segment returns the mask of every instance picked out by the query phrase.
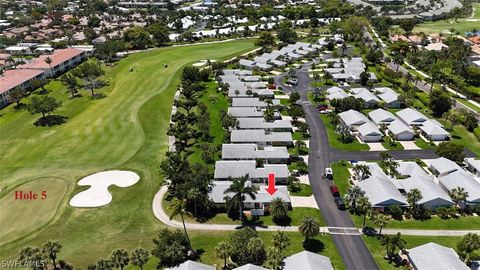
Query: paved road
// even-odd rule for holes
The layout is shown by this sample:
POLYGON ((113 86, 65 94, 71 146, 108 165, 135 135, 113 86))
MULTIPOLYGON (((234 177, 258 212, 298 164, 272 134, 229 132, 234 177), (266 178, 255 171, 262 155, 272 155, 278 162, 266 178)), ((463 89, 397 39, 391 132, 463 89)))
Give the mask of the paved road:
MULTIPOLYGON (((306 112, 306 122, 310 125, 309 156, 309 177, 311 186, 317 203, 328 227, 340 227, 351 228, 355 226, 346 211, 339 211, 332 199, 329 188, 331 181, 322 179, 322 174, 327 166, 329 168, 331 163, 341 160, 378 160, 380 151, 357 151, 353 152, 342 151, 331 148, 328 139, 326 128, 319 116, 319 114, 315 107, 308 101, 307 94, 310 89, 310 79, 308 73, 309 64, 301 66, 303 67, 297 70, 296 74, 298 81, 298 85, 293 87, 286 85, 282 82, 284 74, 274 78, 276 84, 281 86, 287 92, 295 91, 300 93, 301 97, 300 103, 302 104, 306 112)), ((335 234, 338 229, 328 230, 332 235, 335 243, 348 269, 379 269, 366 246, 360 236, 356 235, 343 235, 341 233, 335 234)), ((402 151, 389 151, 395 159, 430 159, 438 157, 433 150, 406 150, 402 151)), ((472 152, 468 152, 466 156, 474 156, 472 152)), ((393 229, 391 233, 395 233, 398 231, 393 229)))

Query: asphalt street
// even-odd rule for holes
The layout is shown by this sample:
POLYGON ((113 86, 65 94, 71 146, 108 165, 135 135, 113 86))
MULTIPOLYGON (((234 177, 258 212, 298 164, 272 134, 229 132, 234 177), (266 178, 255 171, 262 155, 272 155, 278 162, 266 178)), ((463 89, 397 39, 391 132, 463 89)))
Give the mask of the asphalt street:
MULTIPOLYGON (((304 108, 306 112, 306 121, 309 125, 310 129, 310 136, 309 145, 310 151, 308 163, 309 165, 309 177, 314 196, 323 217, 328 227, 344 227, 346 233, 351 228, 355 227, 347 212, 339 210, 334 202, 329 190, 329 187, 333 184, 332 181, 322 179, 322 175, 324 171, 330 164, 340 160, 378 160, 380 151, 362 151, 352 152, 342 151, 331 148, 328 139, 326 128, 319 116, 319 114, 315 107, 308 101, 307 94, 310 89, 310 80, 308 72, 309 64, 305 64, 295 73, 299 83, 293 87, 284 84, 282 80, 285 74, 275 77, 275 83, 283 88, 285 92, 290 92, 295 91, 300 93, 301 98, 299 102, 304 108)), ((372 256, 362 239, 359 235, 343 235, 341 231, 332 235, 334 242, 342 257, 347 269, 364 270, 368 270, 379 269, 372 256)), ((430 159, 438 157, 433 150, 410 150, 406 151, 389 151, 395 159, 430 159)), ((467 155, 471 156, 473 155, 470 151, 467 155)))

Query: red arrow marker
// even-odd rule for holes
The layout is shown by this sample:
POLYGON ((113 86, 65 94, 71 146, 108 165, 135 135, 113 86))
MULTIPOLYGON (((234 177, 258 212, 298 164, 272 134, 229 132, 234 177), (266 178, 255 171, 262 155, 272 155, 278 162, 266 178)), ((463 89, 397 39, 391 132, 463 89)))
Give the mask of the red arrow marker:
POLYGON ((271 195, 272 195, 279 189, 275 188, 275 174, 272 173, 268 175, 268 187, 265 188, 266 191, 271 195))

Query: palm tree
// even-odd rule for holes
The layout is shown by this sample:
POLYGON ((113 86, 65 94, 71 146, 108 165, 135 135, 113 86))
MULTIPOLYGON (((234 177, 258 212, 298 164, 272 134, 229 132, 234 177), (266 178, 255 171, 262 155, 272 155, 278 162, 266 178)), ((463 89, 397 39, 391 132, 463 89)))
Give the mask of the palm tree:
POLYGON ((132 251, 131 258, 132 264, 136 266, 139 266, 141 270, 143 270, 143 266, 148 262, 149 258, 149 252, 146 250, 142 248, 136 248, 136 249, 132 251))
POLYGON ((52 262, 55 270, 56 268, 56 259, 58 254, 61 250, 62 246, 60 242, 58 241, 53 241, 49 240, 48 242, 44 244, 43 249, 42 248, 43 253, 48 254, 49 258, 53 261, 52 262))
POLYGON ((282 220, 288 217, 288 207, 287 205, 282 198, 276 197, 271 202, 270 206, 270 210, 273 220, 280 221, 278 220, 282 220))
POLYGON ((382 231, 383 227, 384 227, 389 224, 387 223, 390 221, 390 217, 389 217, 386 215, 379 213, 380 214, 376 214, 373 221, 374 225, 380 227, 379 234, 380 235, 382 235, 382 231))
POLYGON ((366 219, 367 215, 371 209, 372 207, 370 202, 369 201, 368 197, 364 196, 363 196, 359 198, 357 202, 357 208, 364 214, 363 223, 362 227, 365 227, 366 219))
POLYGON ((355 215, 357 211, 357 203, 360 198, 364 196, 365 192, 362 190, 358 186, 354 186, 350 188, 349 188, 344 196, 344 198, 345 202, 353 208, 355 215))
POLYGON ((364 180, 370 176, 371 176, 370 168, 367 165, 363 164, 358 164, 353 167, 353 171, 359 178, 359 180, 364 180))
POLYGON ((101 270, 109 270, 113 269, 113 266, 111 261, 110 260, 106 260, 102 258, 96 262, 96 269, 101 270))
POLYGON ((182 222, 184 230, 185 235, 187 239, 189 247, 191 250, 191 245, 189 237, 187 231, 185 223, 184 218, 185 215, 189 215, 190 213, 186 211, 186 200, 182 199, 174 198, 171 203, 169 207, 170 212, 171 210, 170 220, 172 220, 175 216, 180 215, 182 222))
POLYGON ((404 59, 402 55, 398 54, 396 54, 395 56, 394 54, 392 61, 393 59, 393 63, 397 65, 396 68, 397 73, 398 71, 400 66, 404 63, 404 59))
POLYGON ((130 259, 129 255, 127 251, 123 249, 117 249, 112 252, 110 259, 114 268, 120 268, 121 270, 125 269, 123 268, 128 265, 130 261, 130 259))
POLYGON ((14 57, 10 56, 5 60, 5 63, 9 63, 11 65, 15 68, 16 68, 16 61, 14 57))
POLYGON ((232 201, 236 201, 238 203, 239 207, 239 220, 242 221, 243 219, 243 203, 245 200, 247 194, 252 200, 256 199, 256 190, 255 188, 251 186, 250 181, 248 181, 249 178, 248 173, 246 176, 234 179, 231 185, 228 189, 226 189, 224 193, 226 194, 230 193, 234 193, 233 197, 231 199, 232 201))
POLYGON ((194 203, 194 216, 197 217, 197 205, 199 200, 203 195, 199 188, 195 187, 191 189, 190 190, 187 195, 187 197, 188 199, 193 201, 194 203))
POLYGON ((415 213, 417 209, 417 204, 423 197, 423 196, 420 190, 415 188, 415 189, 410 190, 407 194, 407 200, 410 205, 411 208, 415 213))
POLYGON ((226 269, 227 265, 227 259, 232 253, 233 249, 232 245, 228 242, 227 241, 224 241, 220 242, 216 245, 215 250, 217 257, 218 257, 224 260, 224 264, 222 268, 222 269, 226 269))
POLYGON ((465 189, 461 187, 456 187, 449 192, 449 195, 455 203, 455 207, 458 207, 459 202, 461 201, 465 201, 468 197, 469 196, 467 191, 465 191, 465 189))
MULTIPOLYGON (((51 65, 53 61, 52 60, 50 57, 46 57, 44 61, 49 65, 49 69, 51 70, 51 65)), ((52 73, 53 75, 53 72, 52 73)))
POLYGON ((306 242, 311 238, 315 237, 316 236, 320 233, 320 227, 318 223, 315 218, 309 216, 305 216, 302 220, 300 225, 299 227, 299 231, 305 238, 304 242, 306 242))

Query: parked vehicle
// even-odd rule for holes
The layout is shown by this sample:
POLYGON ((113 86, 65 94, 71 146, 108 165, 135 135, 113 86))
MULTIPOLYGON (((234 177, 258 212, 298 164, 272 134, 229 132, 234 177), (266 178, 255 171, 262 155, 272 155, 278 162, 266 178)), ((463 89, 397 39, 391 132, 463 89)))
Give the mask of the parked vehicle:
POLYGON ((334 184, 333 186, 330 186, 330 190, 333 196, 336 197, 340 197, 339 191, 338 186, 337 188, 334 184))
POLYGON ((324 174, 324 178, 332 180, 333 178, 333 172, 332 168, 326 168, 324 174))
POLYGON ((322 111, 328 109, 328 105, 319 105, 316 107, 318 111, 322 111))
POLYGON ((338 209, 340 210, 344 210, 346 209, 345 204, 343 201, 343 199, 339 197, 335 197, 334 199, 335 203, 336 204, 338 209))
POLYGON ((288 84, 293 85, 297 85, 298 84, 298 80, 294 78, 290 79, 287 81, 288 84))
POLYGON ((320 114, 328 114, 332 112, 332 110, 330 109, 324 109, 326 110, 322 110, 321 109, 320 114))

